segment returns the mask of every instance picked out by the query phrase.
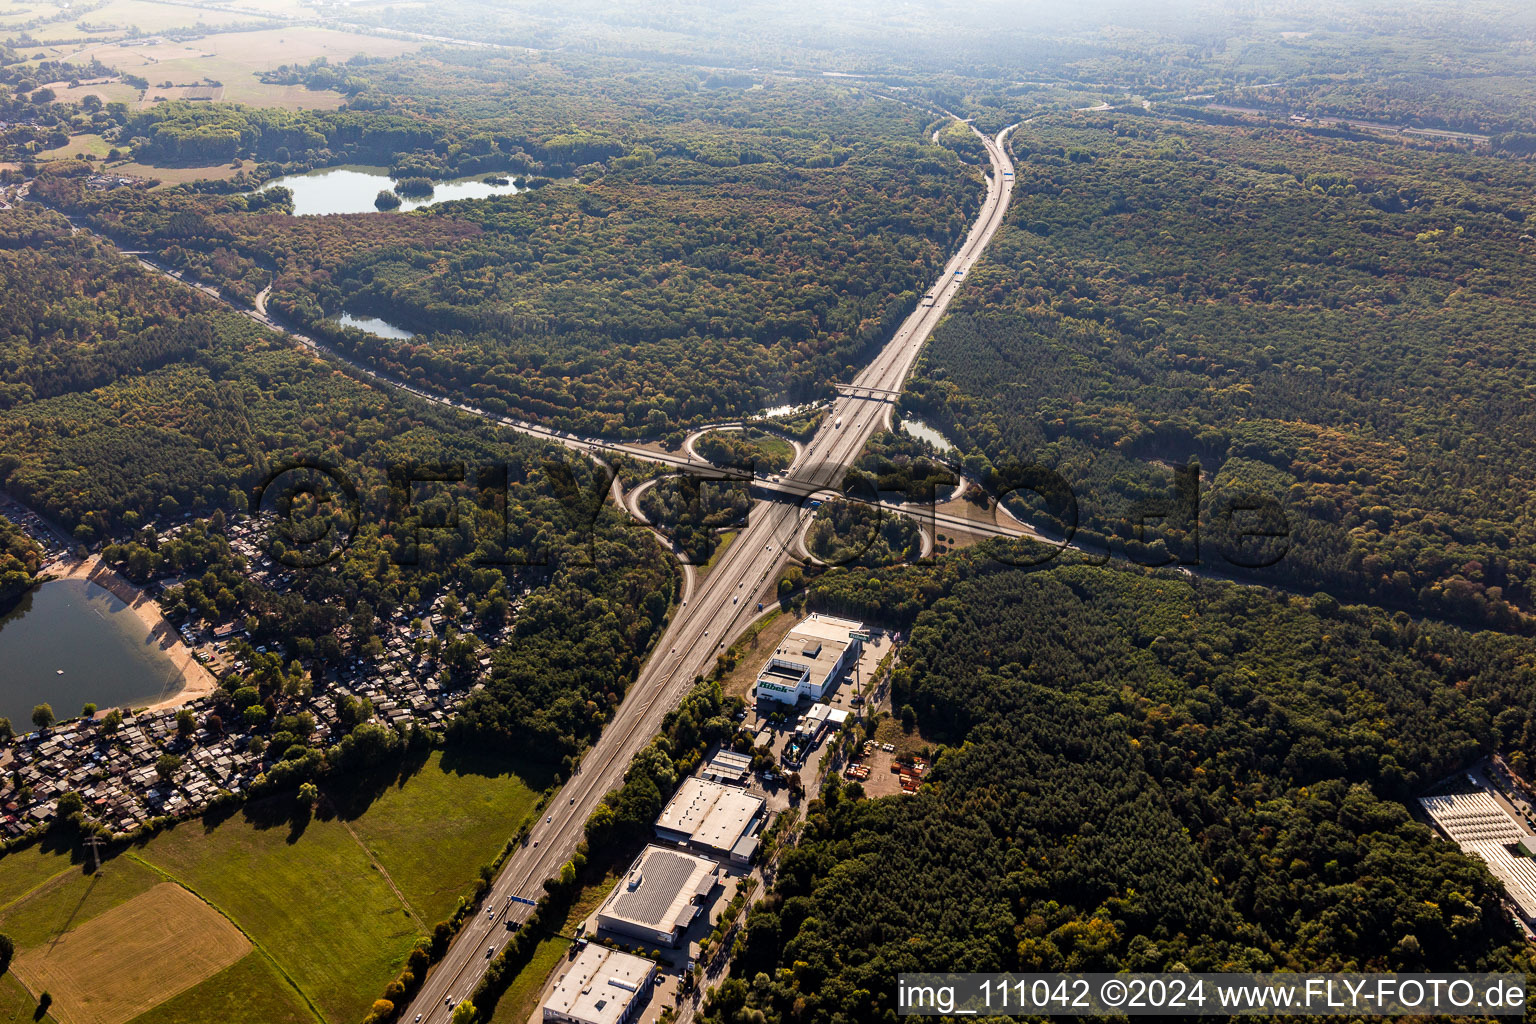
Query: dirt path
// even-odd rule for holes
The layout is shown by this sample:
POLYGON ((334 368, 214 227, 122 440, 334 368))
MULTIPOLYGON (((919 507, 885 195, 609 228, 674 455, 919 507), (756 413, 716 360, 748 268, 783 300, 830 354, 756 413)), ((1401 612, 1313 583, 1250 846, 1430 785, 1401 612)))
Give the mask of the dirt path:
POLYGON ((388 871, 358 834, 349 822, 338 817, 339 821, 368 859, 395 895, 406 912, 424 932, 430 932, 430 929, 422 917, 411 904, 403 892, 399 888, 388 871))
POLYGON ((104 588, 126 604, 179 674, 180 689, 170 696, 148 707, 153 711, 172 709, 211 693, 217 686, 217 680, 194 656, 177 631, 163 616, 157 603, 144 591, 101 562, 97 554, 81 560, 67 555, 45 566, 44 575, 48 580, 73 579, 86 580, 104 588))

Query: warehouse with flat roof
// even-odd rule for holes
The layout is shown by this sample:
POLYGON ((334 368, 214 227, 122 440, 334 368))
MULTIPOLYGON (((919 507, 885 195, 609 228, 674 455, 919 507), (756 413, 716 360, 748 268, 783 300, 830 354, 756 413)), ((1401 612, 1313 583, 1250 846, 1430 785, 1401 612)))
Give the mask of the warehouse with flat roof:
POLYGON ((543 1020, 552 1024, 629 1024, 646 1005, 654 985, 656 966, 653 961, 617 951, 595 944, 588 944, 558 979, 543 1007, 543 1020))
POLYGON ((727 750, 720 750, 714 754, 701 771, 701 777, 709 781, 738 786, 746 786, 750 773, 751 758, 747 755, 727 750))
POLYGON ((862 651, 864 632, 862 623, 837 617, 813 614, 790 630, 759 672, 755 692, 758 699, 794 705, 803 697, 820 700, 850 666, 856 663, 862 651))
POLYGON ((1438 827, 1465 852, 1482 858, 1527 921, 1536 921, 1536 862, 1524 854, 1534 837, 1489 792, 1481 791, 1421 797, 1419 802, 1438 827))
POLYGON ((600 929, 658 946, 675 947, 697 916, 720 881, 723 868, 716 862, 681 851, 648 844, 634 863, 626 877, 614 890, 599 910, 597 923, 600 929))
POLYGON ((697 777, 688 777, 654 823, 658 838, 677 844, 685 844, 699 851, 717 855, 728 855, 742 838, 753 834, 761 824, 766 806, 764 799, 739 788, 697 777))

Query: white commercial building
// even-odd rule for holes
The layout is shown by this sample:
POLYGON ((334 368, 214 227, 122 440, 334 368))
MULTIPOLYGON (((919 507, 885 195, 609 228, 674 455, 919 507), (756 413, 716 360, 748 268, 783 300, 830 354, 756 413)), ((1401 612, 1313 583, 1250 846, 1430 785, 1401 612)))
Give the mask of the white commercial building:
POLYGON ((1420 803, 1439 827, 1465 852, 1481 857, 1528 921, 1536 920, 1536 860, 1515 849, 1530 843, 1532 835, 1486 791, 1419 798, 1420 803))
POLYGON ((850 714, 845 710, 832 708, 824 703, 815 703, 805 715, 799 730, 810 737, 812 742, 819 740, 825 731, 835 732, 846 724, 850 714))
POLYGON ((619 883, 599 910, 598 925, 600 929, 658 946, 674 947, 701 910, 721 878, 722 868, 715 862, 680 851, 649 844, 642 852, 623 881, 619 883))
POLYGON ((629 1024, 645 1005, 651 994, 656 974, 656 964, 650 960, 612 950, 596 944, 588 944, 558 979, 543 1007, 543 1020, 552 1024, 629 1024))
POLYGON ((766 805, 763 799, 740 788, 690 776, 683 781, 673 799, 668 803, 655 823, 656 836, 672 843, 689 845, 701 851, 716 854, 728 854, 742 838, 755 832, 761 823, 766 805))
POLYGON ((863 625, 856 621, 814 614, 790 630, 759 673, 756 688, 757 698, 794 705, 804 696, 816 702, 861 655, 862 645, 863 625))
POLYGON ((701 771, 701 776, 709 781, 739 786, 746 786, 750 773, 751 758, 747 755, 725 750, 721 750, 714 754, 701 771))

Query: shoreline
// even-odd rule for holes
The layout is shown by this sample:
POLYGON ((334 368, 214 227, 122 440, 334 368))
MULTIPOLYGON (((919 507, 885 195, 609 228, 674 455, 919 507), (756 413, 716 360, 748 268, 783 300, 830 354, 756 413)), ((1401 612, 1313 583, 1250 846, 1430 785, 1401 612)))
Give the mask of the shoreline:
MULTIPOLYGON (((180 688, 173 694, 144 707, 152 712, 176 709, 189 702, 207 695, 217 688, 217 678, 195 657, 173 625, 164 618, 156 601, 144 590, 101 562, 99 555, 93 554, 82 560, 66 555, 45 565, 39 574, 39 581, 82 580, 98 585, 125 603, 178 673, 180 688)), ((111 709, 98 711, 98 717, 111 709)))

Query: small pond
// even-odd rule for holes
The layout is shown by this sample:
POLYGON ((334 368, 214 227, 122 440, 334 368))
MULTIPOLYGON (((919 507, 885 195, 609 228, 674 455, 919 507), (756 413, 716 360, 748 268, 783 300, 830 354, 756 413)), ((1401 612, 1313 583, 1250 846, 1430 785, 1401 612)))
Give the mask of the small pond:
POLYGON ((914 438, 925 442, 944 452, 955 450, 955 446, 938 430, 917 419, 904 418, 899 421, 900 429, 914 438))
POLYGON ((414 338, 414 333, 408 330, 394 325, 380 318, 374 317, 361 317, 344 311, 337 320, 340 325, 359 329, 380 338, 399 340, 408 340, 414 338))

